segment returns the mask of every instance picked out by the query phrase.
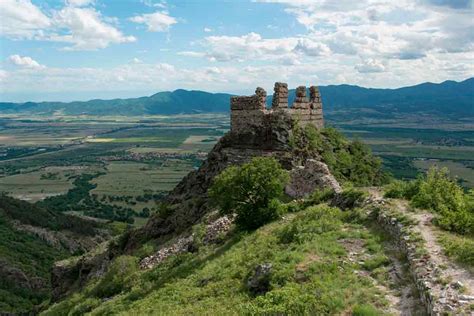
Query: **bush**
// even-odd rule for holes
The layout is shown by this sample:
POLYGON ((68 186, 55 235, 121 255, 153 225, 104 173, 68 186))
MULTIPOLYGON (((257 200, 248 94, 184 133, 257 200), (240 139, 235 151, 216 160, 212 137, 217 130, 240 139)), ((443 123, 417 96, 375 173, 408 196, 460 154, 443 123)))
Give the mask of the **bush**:
POLYGON ((381 314, 376 308, 371 305, 363 304, 365 305, 356 305, 353 309, 352 315, 355 316, 377 316, 381 314))
POLYGON ((448 256, 452 257, 457 261, 462 263, 468 266, 474 271, 474 240, 471 238, 454 234, 443 233, 439 238, 439 241, 443 247, 445 252, 448 256))
POLYGON ((465 193, 461 187, 449 177, 449 172, 447 168, 440 169, 433 167, 428 171, 426 175, 411 182, 395 181, 386 187, 385 197, 402 198, 410 200, 412 206, 427 209, 439 215, 436 221, 439 226, 447 230, 463 234, 474 234, 474 192, 465 193))
POLYGON ((385 189, 384 197, 391 198, 404 198, 409 200, 413 198, 414 196, 418 194, 420 185, 422 181, 422 178, 418 178, 417 180, 407 181, 395 180, 388 184, 385 189))
POLYGON ((307 125, 303 127, 297 125, 294 129, 289 142, 295 156, 300 158, 302 161, 317 156, 321 156, 333 175, 341 182, 351 182, 359 186, 380 185, 386 183, 390 177, 382 169, 382 161, 377 157, 373 156, 369 147, 357 140, 351 142, 345 138, 343 134, 333 128, 326 128, 319 130, 312 125, 307 125))
POLYGON ((315 205, 326 202, 332 199, 335 195, 335 191, 331 189, 327 188, 320 190, 316 190, 308 197, 307 202, 311 205, 315 205))
POLYGON ((230 166, 215 178, 209 192, 212 201, 220 208, 221 214, 229 214, 234 212, 237 214, 236 221, 237 227, 246 230, 253 230, 274 219, 278 218, 283 208, 277 199, 283 195, 283 189, 289 178, 288 174, 274 158, 258 157, 251 160, 251 162, 240 166, 230 166))
POLYGON ((280 242, 286 244, 295 242, 298 243, 302 243, 312 238, 316 238, 316 234, 320 234, 331 231, 336 230, 341 227, 342 223, 341 219, 342 217, 342 213, 340 209, 323 205, 318 206, 314 206, 307 209, 303 214, 299 214, 293 221, 282 229, 278 234, 280 242))
POLYGON ((368 193, 365 192, 352 187, 349 187, 345 189, 339 194, 338 194, 334 202, 333 203, 337 205, 339 207, 345 210, 348 209, 352 209, 354 208, 361 203, 367 198, 368 194, 368 193))
POLYGON ((413 206, 432 210, 440 215, 436 222, 444 229, 464 234, 474 234, 474 209, 470 203, 470 196, 464 193, 463 189, 456 183, 450 179, 448 169, 444 168, 440 169, 434 167, 429 170, 424 180, 419 183, 418 193, 412 197, 411 201, 413 206))

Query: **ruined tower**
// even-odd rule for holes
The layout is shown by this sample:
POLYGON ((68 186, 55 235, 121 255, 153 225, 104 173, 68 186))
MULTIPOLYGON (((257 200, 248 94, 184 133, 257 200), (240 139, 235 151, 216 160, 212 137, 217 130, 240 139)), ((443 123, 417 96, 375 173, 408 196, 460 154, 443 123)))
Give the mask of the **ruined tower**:
POLYGON ((312 85, 309 89, 309 99, 307 96, 307 90, 305 86, 299 86, 296 90, 296 95, 294 103, 289 107, 288 104, 288 85, 285 83, 275 82, 271 108, 267 109, 266 104, 266 98, 267 94, 263 88, 258 87, 254 95, 250 96, 237 96, 231 98, 231 132, 235 135, 250 135, 253 139, 259 135, 262 137, 271 133, 282 117, 289 117, 294 121, 303 126, 308 124, 312 124, 319 129, 324 126, 321 97, 318 87, 312 85))

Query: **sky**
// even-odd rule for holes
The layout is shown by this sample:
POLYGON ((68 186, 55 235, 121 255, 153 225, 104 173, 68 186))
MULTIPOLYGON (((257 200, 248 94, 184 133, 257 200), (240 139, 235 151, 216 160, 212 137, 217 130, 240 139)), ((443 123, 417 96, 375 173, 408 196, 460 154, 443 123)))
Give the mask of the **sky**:
POLYGON ((16 102, 33 101, 65 101, 110 98, 136 97, 180 88, 216 92, 251 94, 259 85, 271 93, 274 81, 288 82, 289 86, 308 85, 350 84, 378 88, 393 88, 412 85, 428 81, 461 80, 474 76, 474 0, 209 0, 0 0, 0 100, 16 102))

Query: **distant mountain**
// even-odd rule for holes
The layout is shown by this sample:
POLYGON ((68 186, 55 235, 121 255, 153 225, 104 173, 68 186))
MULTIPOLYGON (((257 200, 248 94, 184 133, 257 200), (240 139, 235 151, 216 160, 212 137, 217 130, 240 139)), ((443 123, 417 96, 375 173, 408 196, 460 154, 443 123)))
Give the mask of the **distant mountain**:
MULTIPOLYGON (((327 114, 334 110, 347 109, 370 108, 387 114, 396 112, 405 113, 434 113, 457 117, 474 116, 474 77, 461 82, 447 81, 439 84, 425 83, 414 86, 395 89, 375 89, 349 85, 339 85, 321 86, 320 89, 327 114)), ((66 115, 78 115, 82 114, 95 115, 133 115, 229 112, 229 98, 233 95, 224 93, 211 93, 200 91, 191 91, 179 89, 172 92, 160 92, 148 97, 125 99, 103 100, 92 100, 84 102, 72 102, 68 103, 52 102, 0 103, 0 113, 50 114, 59 113, 66 115)), ((290 103, 294 98, 294 90, 290 90, 290 103)))

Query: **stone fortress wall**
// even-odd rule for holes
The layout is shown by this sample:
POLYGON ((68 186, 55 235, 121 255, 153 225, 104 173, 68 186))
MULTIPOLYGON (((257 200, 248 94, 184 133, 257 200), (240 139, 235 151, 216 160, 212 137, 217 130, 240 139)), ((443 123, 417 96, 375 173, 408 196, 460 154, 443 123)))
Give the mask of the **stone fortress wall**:
POLYGON ((294 103, 288 108, 288 84, 276 82, 274 87, 274 91, 271 109, 266 109, 266 102, 267 92, 262 88, 258 87, 254 95, 250 96, 237 96, 231 98, 231 132, 237 134, 247 134, 249 130, 267 127, 274 120, 273 116, 281 114, 284 112, 288 114, 301 125, 312 124, 318 128, 322 128, 324 124, 322 109, 322 103, 320 93, 318 87, 314 86, 309 87, 310 95, 308 100, 306 93, 307 91, 305 86, 299 86, 296 90, 296 97, 294 103))

